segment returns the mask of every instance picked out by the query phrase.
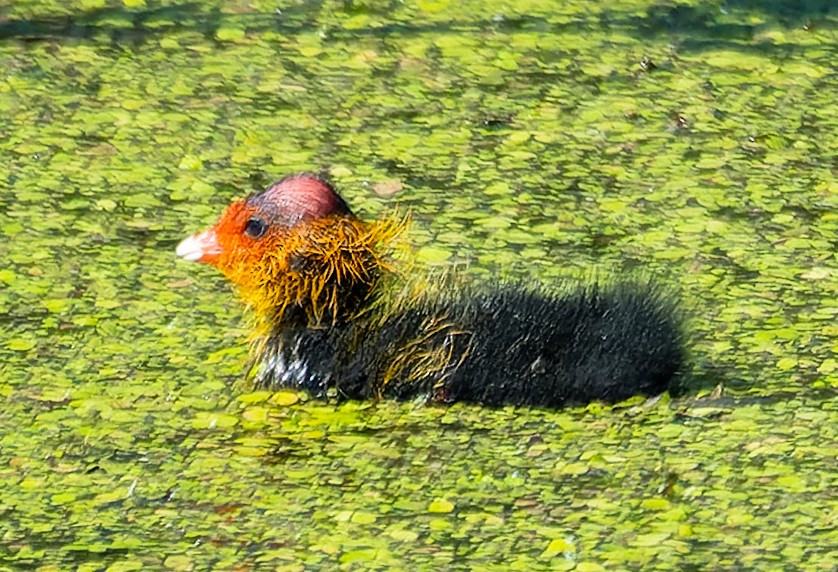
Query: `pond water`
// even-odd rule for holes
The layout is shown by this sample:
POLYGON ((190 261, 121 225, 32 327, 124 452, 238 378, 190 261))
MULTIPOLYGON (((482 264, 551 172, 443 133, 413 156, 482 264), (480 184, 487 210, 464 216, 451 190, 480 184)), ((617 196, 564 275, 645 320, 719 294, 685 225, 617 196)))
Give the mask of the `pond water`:
POLYGON ((598 1, 244 1, 214 2, 77 0, 3 2, 0 6, 0 258, 0 397, 0 568, 107 570, 155 569, 392 570, 836 569, 836 523, 838 245, 838 10, 831 1, 669 0, 598 1), (248 324, 232 290, 215 271, 175 259, 178 240, 210 223, 231 200, 299 169, 327 172, 358 212, 372 218, 410 210, 413 224, 405 240, 420 272, 456 267, 476 280, 492 275, 545 281, 640 272, 679 289, 689 318, 691 356, 685 397, 551 411, 389 403, 328 403, 287 392, 250 392, 242 383, 248 324))

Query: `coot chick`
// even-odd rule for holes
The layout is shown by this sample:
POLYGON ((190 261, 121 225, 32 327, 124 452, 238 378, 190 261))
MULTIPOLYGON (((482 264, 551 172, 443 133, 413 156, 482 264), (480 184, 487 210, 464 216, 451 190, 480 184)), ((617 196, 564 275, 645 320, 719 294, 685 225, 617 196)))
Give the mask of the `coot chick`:
POLYGON ((615 402, 636 395, 656 395, 670 388, 682 367, 684 355, 677 305, 667 292, 647 282, 596 284, 570 289, 566 286, 526 288, 501 284, 429 290, 393 296, 395 277, 387 252, 404 225, 396 219, 368 222, 357 218, 331 184, 314 174, 302 173, 286 177, 264 191, 231 204, 213 227, 181 241, 176 254, 187 260, 212 264, 237 286, 245 303, 252 308, 259 324, 254 340, 253 377, 257 387, 302 389, 319 398, 333 394, 352 399, 413 399, 421 396, 431 402, 465 401, 495 406, 505 404, 553 407, 597 401, 615 402))

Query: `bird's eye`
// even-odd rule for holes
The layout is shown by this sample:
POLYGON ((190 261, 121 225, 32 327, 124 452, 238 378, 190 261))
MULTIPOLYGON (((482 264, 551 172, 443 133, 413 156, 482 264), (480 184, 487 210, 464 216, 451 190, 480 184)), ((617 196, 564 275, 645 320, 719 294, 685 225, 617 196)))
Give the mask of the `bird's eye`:
POLYGON ((252 238, 257 239, 262 237, 266 232, 268 227, 266 223, 260 219, 256 218, 250 218, 247 222, 244 231, 246 235, 252 238))

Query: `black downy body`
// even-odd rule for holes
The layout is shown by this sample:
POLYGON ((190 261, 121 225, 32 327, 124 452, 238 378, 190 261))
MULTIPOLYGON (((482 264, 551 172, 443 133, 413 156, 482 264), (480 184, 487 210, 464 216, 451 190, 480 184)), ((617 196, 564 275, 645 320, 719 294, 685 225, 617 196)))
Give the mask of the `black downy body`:
POLYGON ((388 310, 383 316, 374 311, 349 321, 318 327, 284 328, 274 332, 265 343, 256 377, 257 385, 274 388, 287 387, 306 390, 318 398, 333 392, 350 399, 388 398, 407 399, 422 397, 435 402, 465 401, 495 406, 507 404, 552 407, 596 401, 615 402, 637 395, 655 395, 674 388, 685 357, 677 308, 672 296, 651 284, 633 282, 587 286, 559 294, 508 285, 498 285, 456 295, 429 296, 388 310), (416 358, 399 362, 402 353, 413 352, 416 358))

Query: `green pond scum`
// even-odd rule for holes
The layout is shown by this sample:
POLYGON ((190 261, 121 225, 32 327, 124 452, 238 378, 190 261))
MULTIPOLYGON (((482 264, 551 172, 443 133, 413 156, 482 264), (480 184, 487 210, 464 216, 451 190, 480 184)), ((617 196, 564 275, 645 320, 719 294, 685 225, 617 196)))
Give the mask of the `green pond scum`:
POLYGON ((838 568, 838 357, 838 8, 832 0, 567 0, 347 0, 341 1, 9 0, 0 2, 0 500, 0 570, 581 570, 829 570, 838 568), (405 238, 419 272, 456 268, 477 280, 493 275, 546 282, 576 277, 641 273, 678 290, 688 317, 690 355, 686 395, 558 410, 314 401, 292 392, 251 392, 241 386, 249 329, 235 295, 217 272, 178 261, 173 250, 182 238, 209 225, 231 200, 299 169, 325 172, 363 217, 409 212, 413 223, 405 238))

